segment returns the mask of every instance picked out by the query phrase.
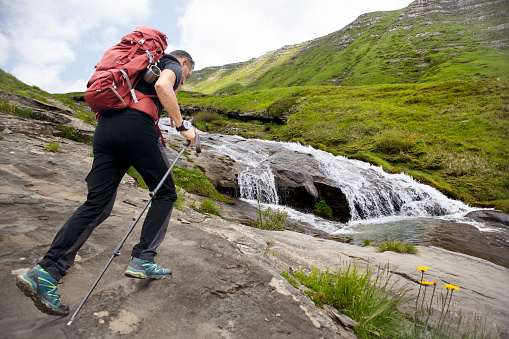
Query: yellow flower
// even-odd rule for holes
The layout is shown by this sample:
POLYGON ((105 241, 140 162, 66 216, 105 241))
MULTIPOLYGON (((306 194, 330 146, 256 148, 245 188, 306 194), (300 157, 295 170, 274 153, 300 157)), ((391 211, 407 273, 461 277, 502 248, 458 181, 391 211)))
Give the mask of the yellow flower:
POLYGON ((422 281, 418 282, 423 285, 436 285, 436 282, 422 281))
POLYGON ((448 284, 443 287, 445 289, 451 290, 455 289, 455 290, 459 291, 459 286, 457 286, 452 284, 448 284))
POLYGON ((426 266, 420 266, 422 267, 417 267, 418 270, 424 272, 428 270, 430 268, 426 266))

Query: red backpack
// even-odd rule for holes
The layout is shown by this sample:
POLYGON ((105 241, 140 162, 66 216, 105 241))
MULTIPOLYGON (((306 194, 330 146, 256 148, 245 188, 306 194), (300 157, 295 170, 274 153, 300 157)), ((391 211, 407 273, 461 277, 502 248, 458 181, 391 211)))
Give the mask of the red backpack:
POLYGON ((156 121, 158 120, 157 106, 149 99, 157 95, 145 95, 134 89, 137 83, 149 67, 161 59, 167 46, 167 38, 165 34, 156 29, 141 25, 132 32, 122 38, 120 43, 108 49, 103 56, 100 62, 96 65, 96 69, 88 83, 85 93, 85 100, 98 119, 101 113, 107 110, 131 107, 148 114, 156 121))

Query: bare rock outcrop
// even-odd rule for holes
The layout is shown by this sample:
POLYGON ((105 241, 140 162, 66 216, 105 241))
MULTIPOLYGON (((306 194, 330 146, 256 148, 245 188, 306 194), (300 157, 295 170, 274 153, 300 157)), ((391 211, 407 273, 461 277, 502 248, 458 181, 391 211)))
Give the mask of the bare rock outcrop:
MULTIPOLYGON (((264 231, 215 217, 201 214, 187 208, 174 211, 167 236, 159 249, 158 262, 173 269, 173 280, 143 281, 126 278, 123 273, 129 260, 130 249, 137 241, 141 226, 137 227, 125 244, 121 255, 115 259, 72 325, 67 327, 68 317, 55 317, 40 313, 14 285, 14 277, 32 267, 46 251, 58 229, 86 197, 85 177, 91 165, 90 146, 58 137, 51 133, 36 134, 49 128, 47 122, 18 118, 0 113, 0 251, 1 289, 0 296, 2 336, 8 338, 162 338, 352 338, 351 324, 329 308, 325 311, 317 307, 302 290, 294 288, 281 276, 281 272, 301 267, 336 268, 355 262, 361 266, 391 263, 392 273, 400 279, 396 284, 417 294, 420 275, 415 266, 430 265, 430 278, 441 283, 457 283, 461 288, 455 301, 455 312, 461 311, 464 317, 477 313, 488 317, 487 329, 501 338, 509 337, 507 321, 509 297, 503 290, 509 277, 509 269, 478 258, 433 247, 419 247, 419 254, 410 256, 390 252, 378 253, 371 247, 359 247, 289 231, 279 232, 264 231), (45 144, 60 142, 59 152, 46 151, 45 144)), ((111 216, 97 228, 78 254, 77 260, 59 286, 63 300, 74 311, 101 271, 119 242, 148 199, 148 192, 136 186, 132 178, 125 176, 118 189, 117 200, 111 216)), ((186 202, 200 201, 201 197, 185 194, 186 202)), ((227 216, 231 215, 228 206, 221 206, 227 216)))

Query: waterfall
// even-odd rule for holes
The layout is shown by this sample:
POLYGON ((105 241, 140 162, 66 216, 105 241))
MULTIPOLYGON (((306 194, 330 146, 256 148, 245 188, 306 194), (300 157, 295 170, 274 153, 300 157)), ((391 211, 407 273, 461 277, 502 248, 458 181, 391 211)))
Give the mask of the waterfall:
POLYGON ((470 211, 470 207, 459 201, 449 199, 433 187, 419 183, 406 174, 388 174, 380 168, 367 163, 338 156, 295 143, 284 143, 285 147, 293 151, 310 154, 318 161, 320 169, 325 176, 333 181, 340 188, 347 198, 352 216, 351 220, 372 219, 390 216, 401 216, 424 217, 455 214, 470 211))
POLYGON ((393 216, 416 217, 426 217, 450 215, 467 212, 473 209, 459 201, 449 199, 437 190, 429 186, 422 184, 405 174, 387 174, 380 168, 367 163, 338 156, 296 143, 277 142, 255 139, 245 139, 241 137, 224 135, 220 136, 212 135, 207 138, 207 134, 202 132, 202 144, 229 156, 243 167, 243 171, 239 174, 238 181, 241 197, 250 200, 254 200, 258 198, 264 203, 277 205, 279 201, 274 173, 271 167, 271 154, 282 151, 289 152, 296 156, 302 155, 311 156, 317 161, 320 172, 345 194, 348 203, 351 216, 351 221, 373 219, 393 216))
POLYGON ((406 174, 388 174, 380 168, 367 163, 338 156, 296 143, 287 143, 259 140, 235 139, 246 141, 222 144, 222 151, 230 156, 245 168, 239 176, 239 184, 242 198, 252 200, 259 198, 261 202, 272 204, 278 204, 277 188, 274 183, 275 179, 268 160, 270 155, 267 147, 282 147, 292 152, 312 155, 316 160, 323 175, 333 181, 336 186, 345 194, 349 205, 352 221, 358 220, 375 219, 390 216, 424 217, 450 215, 470 211, 470 207, 459 201, 450 199, 432 187, 419 183, 406 174))
POLYGON ((216 148, 220 152, 228 155, 243 167, 243 171, 239 175, 238 180, 241 198, 252 200, 259 198, 261 202, 278 205, 279 201, 273 173, 267 161, 269 157, 269 153, 260 150, 255 147, 248 147, 249 145, 245 143, 237 143, 245 139, 238 137, 230 137, 228 142, 216 148))

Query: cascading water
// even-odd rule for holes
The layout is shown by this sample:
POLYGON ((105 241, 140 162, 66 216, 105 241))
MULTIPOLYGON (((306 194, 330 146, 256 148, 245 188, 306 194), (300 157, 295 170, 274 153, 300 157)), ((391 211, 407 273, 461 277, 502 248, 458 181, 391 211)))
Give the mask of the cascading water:
MULTIPOLYGON (((320 228, 331 233, 345 226, 323 220, 317 220, 311 215, 304 215, 299 212, 278 205, 279 201, 273 167, 273 159, 272 154, 279 152, 288 152, 296 156, 302 155, 304 162, 311 155, 318 164, 318 168, 322 175, 332 181, 335 186, 341 189, 347 199, 351 216, 351 222, 371 220, 377 220, 389 217, 432 217, 463 214, 473 209, 461 202, 447 198, 437 190, 429 186, 418 183, 409 176, 404 174, 387 174, 381 168, 359 161, 349 159, 295 143, 286 143, 253 139, 245 139, 239 136, 215 135, 208 137, 206 133, 202 133, 202 143, 218 152, 229 156, 243 167, 243 171, 239 174, 238 181, 241 197, 251 201, 259 198, 261 202, 279 207, 285 210, 295 212, 297 219, 312 219, 309 223, 320 224, 320 228)), ((164 126, 164 119, 159 124, 164 126)))
POLYGON ((341 156, 335 156, 329 153, 293 143, 284 143, 285 147, 293 151, 310 154, 319 162, 321 172, 340 188, 347 198, 353 220, 372 219, 396 215, 418 217, 439 216, 465 212, 472 209, 461 202, 449 199, 432 187, 418 183, 409 176, 404 174, 386 174, 382 169, 360 161, 348 159, 341 156))

